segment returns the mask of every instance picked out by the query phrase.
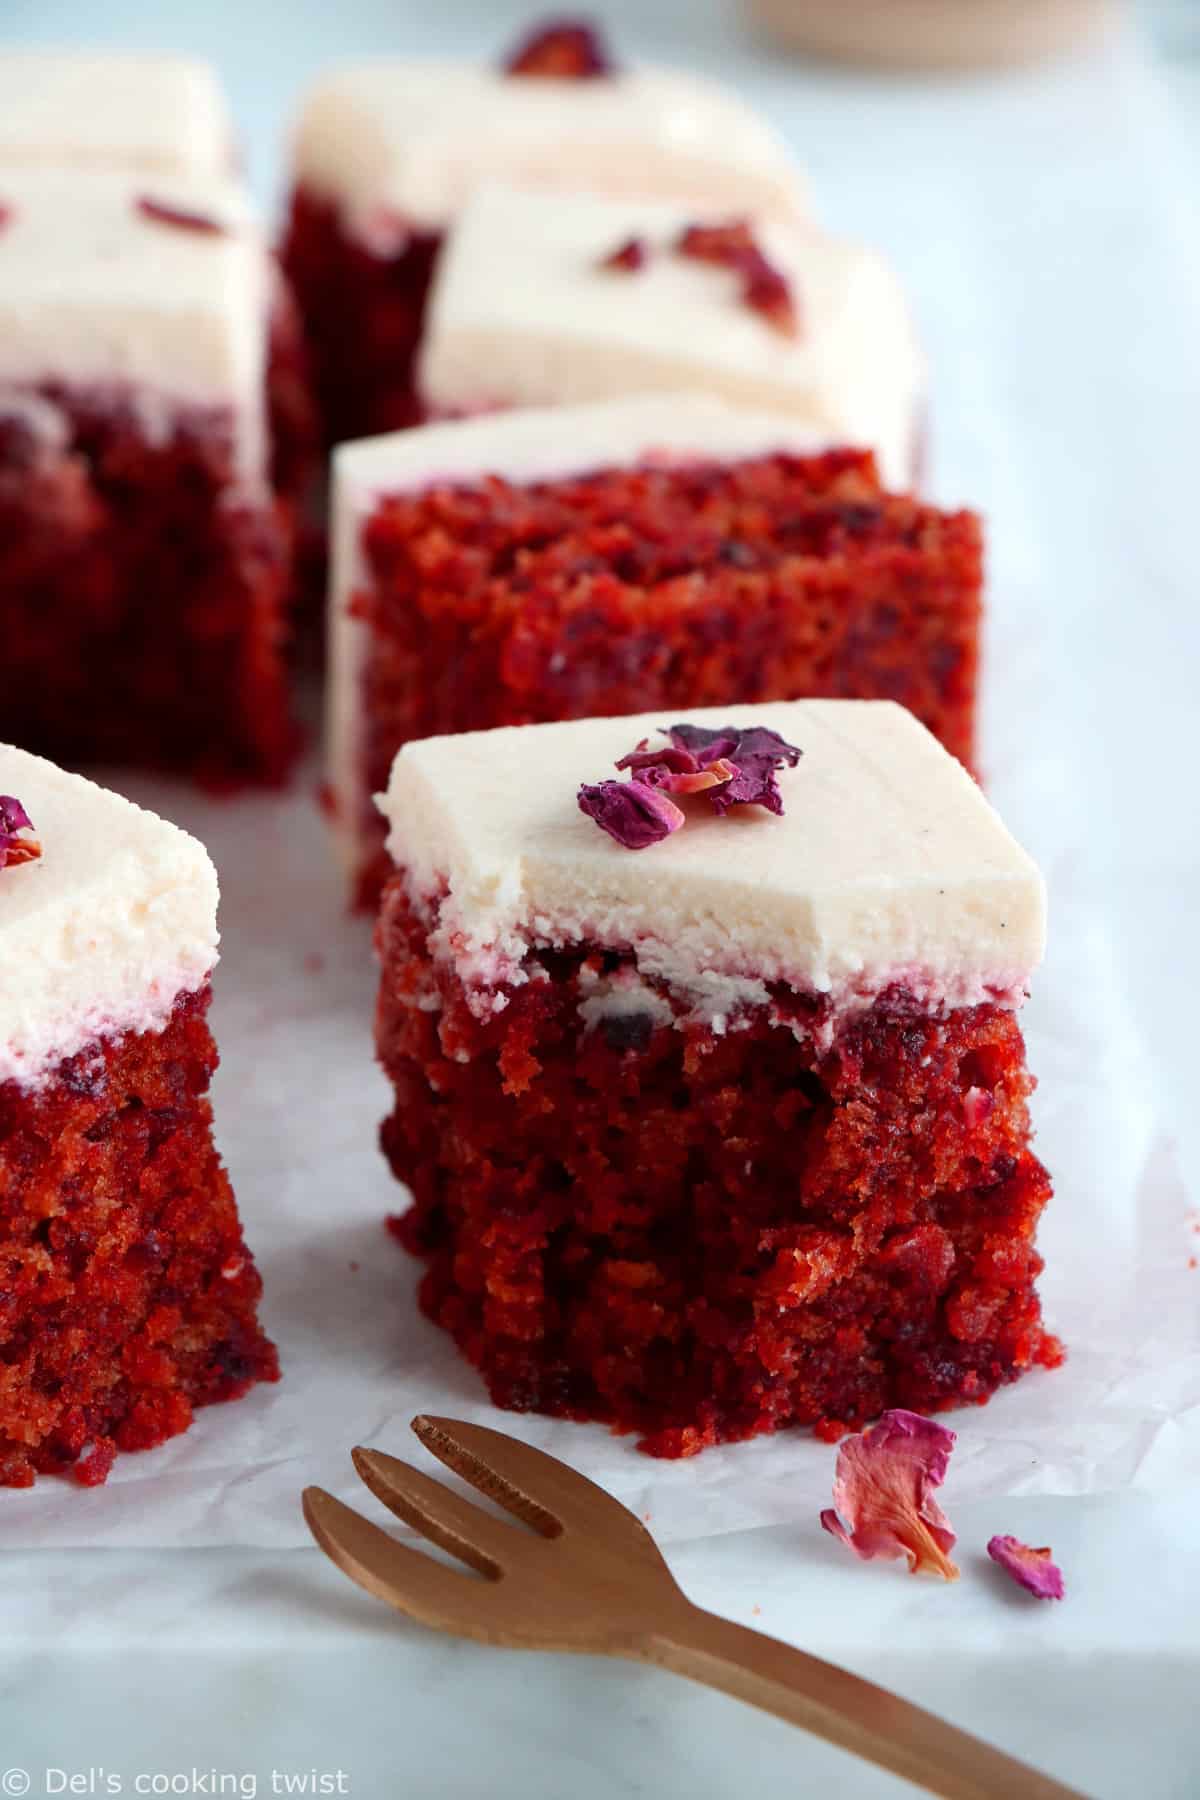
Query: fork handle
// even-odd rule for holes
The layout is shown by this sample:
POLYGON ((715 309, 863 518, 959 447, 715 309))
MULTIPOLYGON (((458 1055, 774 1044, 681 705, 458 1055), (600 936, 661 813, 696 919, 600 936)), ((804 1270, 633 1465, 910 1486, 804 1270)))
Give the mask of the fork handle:
POLYGON ((1084 1800, 1083 1796, 892 1693, 778 1640, 686 1603, 634 1655, 764 1709, 947 1800, 1053 1800, 1084 1800))

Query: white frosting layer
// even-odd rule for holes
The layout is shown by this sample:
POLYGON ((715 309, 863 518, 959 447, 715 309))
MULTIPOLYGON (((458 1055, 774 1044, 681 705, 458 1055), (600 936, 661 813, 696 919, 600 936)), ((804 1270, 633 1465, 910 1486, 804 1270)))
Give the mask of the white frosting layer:
POLYGON ((32 1085, 51 1075, 56 1064, 96 1039, 130 1031, 157 1031, 164 1027, 178 993, 200 988, 217 961, 217 876, 205 849, 185 832, 104 789, 11 746, 0 746, 0 792, 17 797, 27 810, 44 853, 38 860, 0 869, 0 1080, 32 1085))
POLYGON ((768 725, 804 751, 797 769, 780 773, 785 815, 745 806, 722 818, 700 796, 685 802, 688 823, 668 839, 640 852, 624 849, 577 809, 578 785, 615 777, 614 761, 671 720, 652 715, 513 728, 409 743, 398 755, 381 807, 390 825, 389 849, 421 899, 448 888, 433 943, 468 984, 485 988, 517 978, 529 946, 590 943, 634 950, 640 973, 664 982, 722 1028, 736 1007, 764 999, 763 982, 830 995, 838 1007, 857 1007, 897 981, 938 1009, 993 999, 1016 1005, 1044 947, 1044 890, 1041 876, 965 771, 908 712, 891 702, 799 701, 692 711, 690 723, 768 725))
POLYGON ((0 206, 8 210, 0 231, 0 385, 24 388, 45 381, 126 392, 138 403, 148 433, 162 432, 176 405, 231 410, 238 453, 246 474, 256 473, 263 465, 265 364, 271 293, 271 268, 267 251, 240 187, 220 177, 154 179, 113 171, 92 172, 83 180, 72 170, 0 166, 0 206), (146 217, 137 205, 141 197, 217 220, 227 229, 220 233, 193 231, 146 217))
POLYGON ((824 449, 828 441, 794 417, 744 410, 707 396, 687 393, 624 398, 571 408, 519 411, 426 426, 341 446, 334 457, 326 722, 327 773, 334 800, 337 830, 348 862, 359 849, 359 821, 368 798, 361 763, 361 685, 370 632, 349 610, 350 598, 366 581, 359 548, 363 527, 383 496, 497 475, 515 484, 562 478, 630 464, 712 458, 734 461, 783 450, 801 453, 824 449))
POLYGON ((731 92, 691 75, 656 69, 582 81, 506 77, 501 71, 445 61, 380 61, 352 65, 327 75, 308 97, 294 135, 294 179, 338 201, 345 228, 375 243, 388 214, 401 225, 441 230, 481 180, 497 177, 520 184, 628 195, 655 195, 787 216, 806 207, 800 178, 785 146, 764 121, 731 92))
POLYGON ((686 224, 725 217, 722 205, 706 202, 702 208, 574 195, 567 197, 488 186, 468 203, 439 260, 417 372, 418 391, 432 410, 462 414, 492 407, 584 402, 613 394, 698 388, 748 406, 790 412, 836 441, 876 450, 886 484, 903 489, 911 485, 925 369, 903 293, 891 268, 875 253, 799 226, 759 221, 755 239, 793 288, 801 322, 796 337, 785 336, 743 300, 736 273, 675 254, 670 247, 686 224), (646 266, 634 273, 603 268, 603 258, 635 235, 652 250, 646 266))
POLYGON ((204 62, 184 57, 136 53, 47 50, 6 50, 0 57, 0 164, 19 162, 119 168, 157 176, 228 173, 233 159, 233 137, 229 114, 213 68, 204 62))

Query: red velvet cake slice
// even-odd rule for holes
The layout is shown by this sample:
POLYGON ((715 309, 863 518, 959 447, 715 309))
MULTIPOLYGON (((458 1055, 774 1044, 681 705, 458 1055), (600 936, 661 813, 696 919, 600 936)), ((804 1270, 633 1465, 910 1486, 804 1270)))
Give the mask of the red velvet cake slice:
POLYGON ((988 1397, 999 1385, 1062 1356, 1040 1321, 1035 1232, 1051 1183, 1030 1149, 1029 1076, 1016 1013, 1043 948, 1044 884, 967 774, 907 712, 891 703, 814 701, 502 729, 411 743, 397 757, 383 805, 396 865, 377 928, 382 968, 376 1043, 397 1098, 382 1143, 413 1204, 392 1228, 428 1265, 421 1302, 481 1370, 498 1405, 608 1421, 667 1457, 797 1423, 832 1435, 894 1405, 924 1412, 988 1397))
POLYGON ((216 176, 158 179, 122 172, 0 166, 0 574, 5 632, 0 701, 6 735, 62 761, 117 760, 171 768, 221 780, 279 779, 294 749, 284 651, 291 583, 294 511, 273 485, 272 463, 288 462, 292 487, 299 485, 298 453, 273 440, 272 423, 296 416, 299 344, 281 336, 273 265, 239 188, 216 176))
POLYGON ((0 745, 0 1266, 0 1485, 29 1486, 37 1473, 69 1470, 86 1486, 104 1481, 116 1451, 149 1448, 188 1428, 194 1407, 239 1396, 257 1381, 278 1379, 277 1356, 255 1318, 261 1281, 243 1239, 231 1186, 213 1143, 208 1087, 218 1056, 206 1023, 210 974, 217 957, 216 872, 200 843, 123 799, 22 751, 0 745))
POLYGON ((341 448, 336 458, 328 738, 329 774, 338 832, 365 899, 376 891, 381 829, 370 797, 385 786, 394 753, 409 738, 553 719, 811 696, 896 699, 909 707, 965 762, 973 757, 983 544, 978 519, 885 492, 865 451, 829 449, 802 419, 747 411, 695 395, 655 395, 548 411, 520 411, 425 427, 341 448))
POLYGON ((595 401, 616 394, 699 390, 741 405, 793 416, 834 443, 874 451, 887 486, 902 490, 916 485, 926 373, 904 293, 893 271, 878 254, 791 220, 732 216, 715 204, 535 192, 490 185, 474 194, 449 237, 433 287, 417 370, 417 389, 428 415, 456 416, 510 406, 538 406, 595 401))
POLYGON ((412 389, 412 364, 422 327, 427 290, 445 232, 481 179, 500 178, 541 187, 677 199, 691 205, 788 217, 806 204, 800 178, 785 147, 764 121, 731 91, 691 74, 655 68, 618 69, 594 35, 576 28, 541 33, 495 69, 445 60, 379 59, 333 70, 310 92, 298 120, 293 153, 293 195, 283 258, 306 316, 331 443, 407 425, 419 415, 412 389))

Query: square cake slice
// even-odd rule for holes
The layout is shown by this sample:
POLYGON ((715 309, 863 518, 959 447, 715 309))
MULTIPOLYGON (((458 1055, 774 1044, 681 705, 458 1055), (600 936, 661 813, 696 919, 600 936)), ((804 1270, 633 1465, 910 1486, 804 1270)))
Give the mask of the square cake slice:
POLYGON ((546 411, 534 409, 424 427, 342 448, 336 457, 328 735, 329 780, 339 836, 365 902, 378 892, 380 823, 370 797, 385 786, 395 751, 409 738, 563 718, 812 696, 896 699, 909 707, 965 762, 973 758, 983 545, 977 518, 886 493, 866 452, 828 449, 804 421, 686 394, 649 396, 546 411))
POLYGON ((615 394, 697 389, 749 407, 789 414, 838 445, 875 451, 885 483, 901 490, 915 485, 923 420, 924 364, 900 282, 881 256, 794 221, 731 215, 715 201, 687 203, 527 191, 492 185, 480 189, 464 209, 439 264, 418 364, 417 389, 428 413, 458 415, 506 407, 589 402, 615 394))
POLYGON ((1062 1351, 1041 1325, 1035 1231, 1051 1182, 1030 1148, 1029 1076, 1017 1012, 1044 945, 1044 883, 967 774, 907 712, 892 703, 812 701, 502 729, 408 744, 397 757, 383 805, 395 865, 376 932, 382 967, 376 1046, 396 1094, 382 1144, 413 1202, 392 1228, 427 1264, 420 1300, 481 1371, 497 1405, 610 1422, 666 1457, 794 1424, 834 1434, 894 1405, 925 1411, 976 1401, 1062 1351))
POLYGON ((416 415, 411 366, 422 328, 427 290, 444 235, 481 179, 499 178, 534 186, 664 198, 786 217, 807 206, 803 184, 787 149, 765 121, 730 90, 691 74, 656 68, 618 68, 594 34, 570 29, 539 34, 496 67, 444 60, 378 59, 331 70, 303 103, 293 142, 291 215, 283 254, 308 324, 331 443, 408 425, 416 415))
POLYGON ((219 177, 148 180, 125 172, 0 167, 0 573, 5 633, 0 703, 7 735, 60 761, 110 760, 143 763, 225 780, 277 779, 286 771, 294 744, 284 652, 292 567, 294 512, 274 488, 270 388, 276 293, 272 262, 239 188, 219 177))
POLYGON ((188 1428, 194 1407, 242 1395, 254 1382, 278 1379, 277 1353, 256 1322, 261 1281, 243 1238, 230 1182, 214 1146, 208 1088, 218 1057, 206 1022, 210 975, 217 956, 217 875, 203 847, 182 831, 116 796, 19 749, 0 745, 0 1263, 0 1485, 30 1486, 39 1472, 71 1472, 87 1486, 104 1481, 116 1451, 149 1448, 188 1428))
POLYGON ((81 170, 121 169, 152 178, 230 175, 236 162, 233 129, 226 102, 212 65, 191 57, 127 51, 5 48, 0 54, 0 162, 75 166, 81 170))

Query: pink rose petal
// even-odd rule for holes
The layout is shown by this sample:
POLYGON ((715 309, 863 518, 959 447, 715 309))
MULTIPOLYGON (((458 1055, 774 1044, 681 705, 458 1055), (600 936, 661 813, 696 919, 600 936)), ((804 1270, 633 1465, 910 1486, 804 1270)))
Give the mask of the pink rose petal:
POLYGON ((995 1535, 987 1543, 987 1554, 1020 1585, 1037 1598, 1059 1600, 1064 1599, 1065 1587, 1062 1572, 1052 1559, 1052 1550, 1048 1547, 1034 1548, 1009 1535, 995 1535))
POLYGON ((821 1512, 821 1525, 862 1559, 907 1557, 910 1573, 931 1572, 953 1581, 960 1573, 948 1555, 957 1538, 931 1492, 943 1482, 956 1438, 955 1432, 911 1412, 893 1408, 862 1433, 845 1439, 839 1448, 833 1493, 834 1507, 821 1512))

